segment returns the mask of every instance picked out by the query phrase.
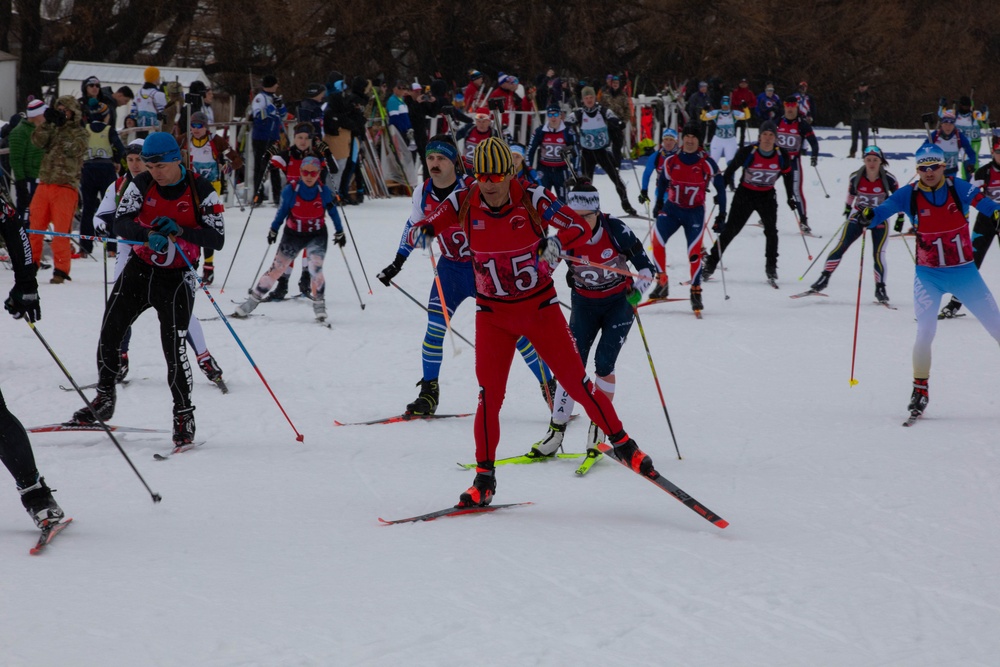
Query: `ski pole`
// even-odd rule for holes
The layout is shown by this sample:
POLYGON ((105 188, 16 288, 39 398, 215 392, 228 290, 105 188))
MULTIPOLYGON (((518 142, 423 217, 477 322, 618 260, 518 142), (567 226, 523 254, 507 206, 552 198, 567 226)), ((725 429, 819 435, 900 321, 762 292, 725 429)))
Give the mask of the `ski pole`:
POLYGON ((864 256, 866 232, 867 230, 863 229, 862 234, 861 253, 856 310, 856 314, 854 330, 854 336, 852 348, 851 375, 849 383, 852 387, 858 384, 858 380, 854 376, 857 345, 857 339, 859 319, 860 303, 863 274, 864 256))
POLYGON ((439 276, 434 254, 433 246, 428 243, 428 248, 436 286, 445 323, 452 343, 454 356, 460 355, 460 350, 457 346, 454 333, 451 327, 451 319, 446 302, 442 283, 439 276))
POLYGON ((369 295, 373 294, 370 283, 367 276, 360 253, 350 226, 346 211, 338 196, 338 203, 340 203, 340 207, 344 218, 344 222, 359 261, 359 263, 369 291, 369 295))
POLYGON ((846 219, 839 228, 835 232, 817 255, 816 257, 799 278, 801 282, 818 260, 823 255, 830 244, 841 232, 845 225, 849 223, 846 219))
MULTIPOLYGON (((40 230, 24 229, 27 234, 37 234, 49 236, 64 237, 73 239, 90 240, 100 242, 106 241, 103 237, 91 235, 86 235, 74 233, 66 233, 47 230, 40 230)), ((130 241, 119 239, 116 242, 134 245, 144 245, 144 243, 135 241, 130 241)))
POLYGON ((247 291, 248 294, 250 294, 256 286, 258 278, 259 277, 266 259, 269 254, 270 250, 270 245, 268 245, 263 256, 257 271, 254 275, 255 276, 254 281, 255 281, 252 285, 247 291))
MULTIPOLYGON (((426 312, 429 312, 428 308, 393 281, 389 281, 391 285, 399 290, 401 293, 420 307, 426 312)), ((463 336, 453 328, 452 330, 456 336, 468 344, 475 350, 475 345, 463 336)))
POLYGON ((233 193, 234 197, 237 201, 241 212, 245 211, 245 202, 240 195, 232 172, 226 175, 228 176, 230 185, 233 189, 233 193))
POLYGON ((808 260, 813 260, 813 256, 810 251, 806 240, 806 236, 804 232, 801 227, 801 223, 797 211, 793 209, 793 215, 797 224, 800 228, 800 234, 804 244, 807 254, 808 260))
POLYGON ((906 238, 906 234, 900 233, 900 237, 903 241, 905 246, 913 261, 916 265, 916 259, 913 252, 910 247, 906 238))
POLYGON ((682 459, 664 398, 655 368, 648 343, 641 320, 637 308, 633 307, 635 317, 647 356, 653 377, 670 432, 677 454, 678 460, 682 459))
POLYGON ((816 172, 817 176, 825 195, 825 198, 830 198, 830 196, 827 192, 824 184, 817 166, 813 165, 816 172))
POLYGON ((106 238, 103 244, 103 264, 104 286, 105 308, 107 308, 108 298, 108 281, 107 264, 108 258, 107 243, 106 238))
MULTIPOLYGON (((97 421, 114 444, 150 495, 155 504, 162 500, 160 494, 153 492, 130 458, 126 453, 106 423, 92 410, 97 421)), ((87 407, 92 406, 67 369, 39 331, 34 323, 26 320, 28 325, 35 334, 70 382, 87 407)))
POLYGON ((195 278, 224 323, 257 374, 295 433, 297 442, 304 442, 304 435, 299 432, 266 380, 248 351, 208 289, 204 282, 194 269, 190 261, 180 248, 176 248, 177 254, 181 256, 195 278))
POLYGON ((345 262, 349 276, 356 293, 359 300, 360 306, 363 311, 366 305, 363 301, 357 286, 351 270, 347 259, 346 254, 343 248, 338 246, 345 262))
MULTIPOLYGON (((722 277, 722 282, 725 300, 729 300, 730 298, 727 291, 725 275, 725 269, 722 256, 721 249, 721 243, 720 245, 719 262, 720 270, 722 277)), ((709 236, 709 240, 714 244, 715 242, 712 236, 711 231, 706 225, 706 230, 709 236)))
MULTIPOLYGON (((263 185, 267 179, 268 175, 267 170, 264 176, 261 180, 261 183, 256 192, 251 203, 250 210, 239 240, 222 285, 220 289, 220 294, 223 293, 234 264, 237 255, 248 227, 254 209, 257 203, 257 196, 263 188, 263 185)), ((235 184, 234 191, 235 193, 235 184)))

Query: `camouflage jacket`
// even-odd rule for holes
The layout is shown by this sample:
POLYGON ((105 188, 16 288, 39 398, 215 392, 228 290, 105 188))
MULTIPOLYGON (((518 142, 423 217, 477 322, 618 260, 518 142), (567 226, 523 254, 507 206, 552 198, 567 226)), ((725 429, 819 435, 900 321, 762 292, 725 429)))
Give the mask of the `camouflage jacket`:
POLYGON ((73 97, 68 95, 57 98, 55 106, 61 105, 70 111, 70 117, 61 126, 47 121, 35 129, 31 136, 32 143, 45 152, 39 172, 39 182, 44 184, 65 185, 74 188, 79 188, 82 164, 88 145, 88 134, 81 124, 82 115, 78 101, 73 97))

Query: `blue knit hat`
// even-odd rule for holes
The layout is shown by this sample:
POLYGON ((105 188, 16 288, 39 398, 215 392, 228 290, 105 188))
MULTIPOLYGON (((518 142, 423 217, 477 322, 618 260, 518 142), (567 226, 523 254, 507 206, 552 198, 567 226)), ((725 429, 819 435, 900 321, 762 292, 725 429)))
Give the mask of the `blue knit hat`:
POLYGON ((675 140, 679 139, 678 138, 678 134, 676 130, 672 128, 668 128, 663 131, 661 136, 661 140, 669 137, 675 140))
POLYGON ((152 163, 161 162, 179 162, 181 159, 180 149, 175 139, 170 133, 162 132, 154 132, 147 136, 142 148, 142 158, 144 162, 152 163))

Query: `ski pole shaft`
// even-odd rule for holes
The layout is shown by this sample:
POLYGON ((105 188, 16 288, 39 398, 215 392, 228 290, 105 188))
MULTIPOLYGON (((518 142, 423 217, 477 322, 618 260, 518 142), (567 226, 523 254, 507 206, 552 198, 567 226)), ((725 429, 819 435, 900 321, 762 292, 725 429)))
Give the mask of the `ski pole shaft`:
POLYGON ((905 234, 901 234, 900 236, 902 239, 907 250, 910 255, 915 265, 916 263, 916 259, 914 254, 910 247, 905 234))
MULTIPOLYGON (((429 312, 428 308, 396 283, 390 280, 390 284, 401 292, 405 296, 416 304, 426 312, 429 312)), ((475 350, 475 345, 463 336, 453 328, 452 329, 456 336, 468 344, 475 350)))
POLYGON ((815 171, 818 179, 824 192, 826 198, 830 197, 826 190, 825 186, 817 166, 813 165, 815 171))
POLYGON ((108 259, 107 243, 106 238, 103 245, 103 266, 104 286, 105 308, 107 308, 108 298, 108 278, 107 265, 108 259))
POLYGON ((297 442, 304 442, 304 435, 299 432, 275 394, 240 338, 204 283, 182 250, 177 247, 177 254, 181 256, 220 317, 257 374, 284 417, 295 433, 297 442))
POLYGON ((343 248, 338 246, 345 263, 352 284, 354 288, 359 301, 360 306, 363 311, 365 308, 365 304, 363 301, 352 273, 351 269, 348 262, 346 254, 343 248))
POLYGON ((363 264, 360 253, 347 216, 346 211, 342 203, 341 203, 340 207, 344 218, 344 222, 359 261, 363 276, 365 279, 369 295, 373 294, 369 280, 363 264))
MULTIPOLYGON (((104 421, 94 412, 95 418, 146 489, 155 504, 162 500, 160 494, 153 492, 130 458, 123 449, 117 439, 104 421)), ((28 325, 70 382, 86 406, 90 407, 90 403, 79 386, 33 322, 27 321, 28 325)))
MULTIPOLYGON (((225 287, 233 267, 244 237, 246 233, 254 208, 256 207, 259 193, 261 192, 268 177, 268 172, 271 167, 269 165, 251 201, 250 210, 235 251, 222 285, 220 289, 220 293, 224 293, 225 287)), ((233 180, 234 195, 236 192, 235 181, 233 180)), ((241 211, 243 210, 241 205, 241 211)))
POLYGON ((260 275, 264 264, 270 252, 270 245, 268 245, 263 256, 259 266, 255 274, 254 282, 251 287, 251 288, 247 290, 248 294, 252 292, 255 287, 256 287, 258 278, 260 275))
MULTIPOLYGON (((728 293, 726 283, 725 268, 723 262, 721 250, 721 246, 720 244, 719 262, 719 266, 722 278, 723 289, 725 300, 729 300, 730 296, 728 293)), ((708 234, 710 242, 715 243, 710 229, 706 226, 706 231, 708 234)))
POLYGON ((439 276, 436 262, 432 245, 428 245, 435 283, 439 297, 442 312, 452 345, 454 357, 460 355, 460 350, 457 346, 454 333, 451 327, 451 318, 446 301, 442 283, 439 276))
POLYGON ((861 256, 859 274, 855 322, 852 349, 851 372, 851 377, 849 383, 852 387, 858 384, 858 380, 854 377, 857 346, 857 342, 859 319, 861 293, 862 287, 863 271, 866 230, 862 230, 861 256))
POLYGON ((655 368, 648 343, 640 317, 637 308, 633 307, 635 317, 647 356, 653 377, 673 442, 678 459, 682 459, 664 398, 655 368))
MULTIPOLYGON (((37 234, 49 236, 64 237, 85 240, 90 240, 99 242, 103 242, 107 239, 99 236, 78 234, 74 233, 67 233, 44 230, 38 230, 26 229, 25 232, 29 234, 37 234)), ((121 243, 129 245, 136 245, 140 246, 145 245, 143 242, 120 239, 116 239, 116 243, 121 243)))
POLYGON ((797 212, 793 210, 793 214, 796 222, 800 229, 800 235, 803 241, 807 256, 809 260, 813 260, 813 256, 809 249, 804 230, 802 230, 800 220, 797 212))
POLYGON ((820 257, 822 257, 832 241, 840 235, 844 227, 849 223, 846 219, 845 221, 834 233, 821 250, 816 256, 816 257, 799 278, 799 281, 803 280, 805 276, 819 260, 820 257))

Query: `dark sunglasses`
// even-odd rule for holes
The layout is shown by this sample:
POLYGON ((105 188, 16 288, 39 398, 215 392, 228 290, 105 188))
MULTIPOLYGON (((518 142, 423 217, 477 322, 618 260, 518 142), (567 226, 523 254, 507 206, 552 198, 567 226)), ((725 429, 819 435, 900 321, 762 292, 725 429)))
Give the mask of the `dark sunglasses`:
POLYGON ((201 129, 205 127, 206 126, 202 123, 191 123, 190 126, 193 129, 201 129))
POLYGON ((100 84, 94 83, 90 84, 87 84, 88 89, 89 88, 91 87, 100 88, 100 84))
POLYGON ((945 166, 940 164, 934 164, 936 165, 918 166, 917 171, 925 173, 936 171, 943 168, 945 166))
POLYGON ((483 183, 489 182, 494 183, 499 183, 503 182, 506 177, 506 174, 479 174, 475 174, 475 178, 478 182, 483 183))

